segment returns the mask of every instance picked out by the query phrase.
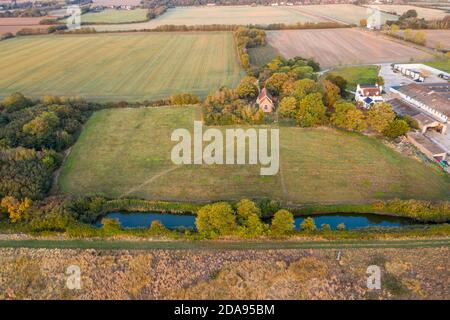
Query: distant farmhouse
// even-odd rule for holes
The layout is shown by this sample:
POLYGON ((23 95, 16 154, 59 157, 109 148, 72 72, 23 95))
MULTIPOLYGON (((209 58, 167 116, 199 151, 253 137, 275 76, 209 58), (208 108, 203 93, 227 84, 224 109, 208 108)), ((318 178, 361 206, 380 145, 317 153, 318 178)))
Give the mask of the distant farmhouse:
POLYGON ((377 84, 373 85, 362 85, 358 84, 357 87, 355 94, 355 100, 356 100, 358 104, 367 109, 369 109, 374 103, 383 102, 384 100, 382 96, 382 87, 377 84))
POLYGON ((257 98, 256 102, 261 110, 264 112, 269 113, 273 112, 274 108, 274 100, 272 96, 268 93, 266 88, 263 88, 257 98))

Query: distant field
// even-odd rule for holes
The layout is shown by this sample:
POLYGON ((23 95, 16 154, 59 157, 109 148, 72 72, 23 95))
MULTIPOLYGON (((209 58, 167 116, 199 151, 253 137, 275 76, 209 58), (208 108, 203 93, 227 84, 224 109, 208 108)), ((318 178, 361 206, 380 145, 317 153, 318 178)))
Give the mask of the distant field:
POLYGON ((207 33, 163 33, 123 34, 44 36, 23 37, 0 42, 0 96, 19 91, 32 96, 40 96, 48 94, 85 97, 94 100, 153 100, 167 97, 174 92, 189 92, 203 96, 223 85, 235 86, 243 74, 237 58, 232 33, 222 32, 209 32, 207 33))
POLYGON ((442 19, 449 14, 442 10, 434 9, 430 8, 426 8, 408 5, 374 5, 371 7, 376 7, 383 11, 396 13, 397 15, 401 15, 409 10, 416 10, 419 18, 424 18, 427 20, 442 19))
MULTIPOLYGON (((367 18, 373 13, 366 8, 354 5, 348 4, 331 4, 329 5, 312 5, 302 6, 298 7, 300 11, 321 17, 326 19, 330 19, 336 21, 351 24, 355 24, 359 25, 360 20, 367 18)), ((388 20, 396 20, 399 18, 394 15, 385 13, 381 13, 381 23, 384 23, 388 20)))
POLYGON ((440 47, 441 49, 450 50, 450 30, 420 30, 426 33, 426 46, 432 48, 436 48, 440 47))
POLYGON ((281 7, 259 6, 254 7, 248 6, 222 6, 210 7, 202 6, 200 7, 178 7, 170 9, 165 13, 157 18, 144 23, 128 24, 113 26, 95 26, 96 30, 101 31, 108 30, 130 30, 149 29, 164 25, 207 25, 216 24, 239 25, 258 24, 265 25, 273 23, 280 23, 291 24, 299 22, 320 22, 325 20, 319 17, 303 13, 293 7, 281 7))
POLYGON ((50 26, 40 25, 39 22, 44 19, 51 18, 54 16, 46 16, 44 17, 35 17, 13 18, 0 18, 0 35, 10 32, 14 34, 19 31, 25 28, 38 29, 46 29, 50 26))
POLYGON ((259 176, 259 166, 242 165, 200 166, 193 165, 175 166, 170 159, 171 148, 176 144, 170 141, 170 135, 176 128, 186 128, 192 132, 193 121, 200 118, 200 107, 162 107, 154 108, 104 110, 96 113, 91 117, 65 163, 60 176, 59 184, 63 192, 75 195, 102 195, 110 197, 131 196, 149 199, 192 201, 232 200, 246 197, 257 198, 268 197, 291 203, 337 203, 360 202, 397 197, 427 199, 448 199, 450 188, 449 180, 435 167, 431 167, 397 153, 373 138, 329 129, 304 129, 296 127, 281 127, 280 132, 280 154, 281 172, 275 176, 259 176))
POLYGON ((369 65, 367 66, 343 67, 331 70, 333 71, 329 71, 343 77, 348 81, 348 89, 355 91, 357 84, 375 84, 377 75, 378 77, 379 70, 378 66, 369 65))
POLYGON ((111 24, 123 23, 140 22, 147 20, 147 14, 148 10, 144 9, 125 10, 107 9, 100 12, 89 12, 81 16, 81 22, 84 24, 100 23, 111 24))
POLYGON ((367 64, 387 62, 407 62, 411 60, 431 60, 433 57, 429 54, 422 51, 390 40, 383 36, 378 36, 371 32, 363 31, 354 28, 352 29, 294 30, 272 31, 268 31, 267 36, 269 44, 276 48, 281 54, 287 58, 299 56, 316 59, 324 68, 341 65, 362 64, 367 64))
POLYGON ((136 6, 140 4, 141 0, 93 0, 93 3, 97 5, 106 5, 104 6, 111 5, 134 5, 136 6))

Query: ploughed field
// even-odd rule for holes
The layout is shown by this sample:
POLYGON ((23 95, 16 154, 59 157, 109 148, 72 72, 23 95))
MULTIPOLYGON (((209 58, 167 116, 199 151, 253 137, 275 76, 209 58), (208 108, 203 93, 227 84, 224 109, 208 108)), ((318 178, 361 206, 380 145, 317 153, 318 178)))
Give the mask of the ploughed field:
POLYGON ((83 24, 102 23, 110 24, 121 23, 141 22, 147 20, 147 14, 148 10, 144 9, 125 10, 107 9, 100 12, 89 12, 81 16, 81 21, 83 24))
POLYGON ((221 6, 211 7, 202 6, 198 7, 179 7, 168 9, 167 12, 160 16, 144 23, 139 23, 115 25, 104 25, 94 26, 97 31, 126 30, 134 30, 151 29, 163 25, 210 25, 214 24, 237 25, 243 25, 254 24, 267 25, 273 23, 282 23, 289 24, 311 22, 322 22, 330 20, 303 12, 296 7, 288 7, 282 6, 278 7, 264 6, 258 6, 254 7, 248 6, 221 6))
POLYGON ((65 162, 60 176, 59 185, 63 192, 75 195, 101 195, 109 197, 129 196, 150 199, 161 199, 177 201, 197 201, 236 200, 244 197, 277 199, 285 203, 301 204, 308 203, 332 203, 363 202, 397 197, 424 199, 449 199, 450 182, 437 167, 421 163, 392 150, 374 138, 327 128, 304 129, 297 127, 280 127, 280 171, 275 176, 260 176, 261 165, 175 165, 171 160, 171 150, 177 143, 170 140, 174 129, 185 128, 193 132, 193 121, 201 116, 200 107, 159 107, 134 109, 112 109, 96 112, 89 120, 65 162))
POLYGON ((11 33, 15 35, 17 31, 24 29, 41 29, 46 30, 50 25, 41 25, 40 22, 41 20, 55 18, 54 16, 45 16, 43 17, 28 17, 6 18, 0 18, 0 35, 7 33, 11 33))
POLYGON ((380 35, 376 35, 370 32, 356 29, 318 29, 314 30, 297 30, 267 31, 267 37, 268 43, 279 51, 284 57, 289 58, 297 56, 301 56, 307 58, 313 58, 319 62, 322 67, 328 67, 342 65, 367 64, 389 62, 407 62, 413 60, 427 60, 434 59, 432 55, 418 49, 390 40, 384 36, 380 35))
POLYGON ((188 92, 203 96, 223 85, 234 86, 238 83, 243 73, 236 54, 236 49, 231 33, 221 32, 193 33, 170 33, 63 35, 38 36, 18 38, 0 42, 0 97, 18 91, 30 96, 37 97, 44 95, 80 96, 92 100, 116 101, 121 100, 133 101, 138 100, 153 100, 165 98, 176 92, 188 92))
MULTIPOLYGON (((373 10, 368 8, 363 7, 350 4, 328 4, 326 5, 312 5, 302 6, 298 7, 300 11, 309 14, 325 19, 348 24, 354 24, 359 25, 360 19, 366 19, 373 14, 373 10)), ((380 19, 383 24, 388 20, 396 20, 399 18, 395 15, 382 12, 380 14, 380 19)))
POLYGON ((382 5, 376 4, 378 5, 367 6, 369 7, 373 7, 377 8, 382 11, 396 14, 401 15, 409 10, 416 10, 417 14, 418 14, 418 18, 423 18, 427 20, 443 19, 448 14, 445 10, 441 10, 432 8, 427 8, 409 5, 382 5))

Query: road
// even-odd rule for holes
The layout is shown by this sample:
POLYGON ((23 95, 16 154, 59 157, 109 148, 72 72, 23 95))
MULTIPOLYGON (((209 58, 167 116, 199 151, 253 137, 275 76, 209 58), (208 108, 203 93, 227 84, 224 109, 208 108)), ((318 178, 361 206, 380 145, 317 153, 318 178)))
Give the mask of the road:
POLYGON ((446 247, 450 246, 450 238, 445 238, 441 239, 411 240, 384 240, 328 241, 279 241, 275 240, 271 241, 222 241, 141 241, 75 240, 0 240, 0 248, 28 248, 89 249, 112 250, 266 250, 289 249, 340 249, 345 248, 349 249, 354 248, 408 248, 431 247, 446 247))

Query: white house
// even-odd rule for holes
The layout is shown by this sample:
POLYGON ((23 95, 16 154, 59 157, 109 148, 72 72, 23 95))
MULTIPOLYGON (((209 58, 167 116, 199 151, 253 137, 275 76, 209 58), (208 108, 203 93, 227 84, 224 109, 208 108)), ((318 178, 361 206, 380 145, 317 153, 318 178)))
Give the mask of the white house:
POLYGON ((358 84, 357 87, 355 94, 355 98, 356 102, 362 106, 367 109, 369 109, 374 103, 383 102, 384 100, 382 96, 382 87, 377 84, 373 85, 362 85, 358 84))

